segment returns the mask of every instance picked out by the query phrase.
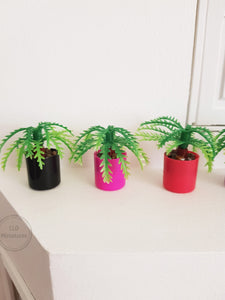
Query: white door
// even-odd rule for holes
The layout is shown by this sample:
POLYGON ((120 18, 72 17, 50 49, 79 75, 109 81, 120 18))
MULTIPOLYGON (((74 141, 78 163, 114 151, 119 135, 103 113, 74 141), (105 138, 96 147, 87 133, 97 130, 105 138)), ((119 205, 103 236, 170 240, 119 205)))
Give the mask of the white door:
MULTIPOLYGON (((225 125, 225 0, 207 0, 204 29, 203 48, 202 56, 201 75, 199 86, 197 111, 195 119, 195 124, 206 125, 225 125)), ((199 56, 195 57, 195 64, 198 64, 199 56)), ((203 7, 201 2, 205 2, 200 0, 200 8, 203 7)), ((198 16, 202 17, 202 10, 198 16)))

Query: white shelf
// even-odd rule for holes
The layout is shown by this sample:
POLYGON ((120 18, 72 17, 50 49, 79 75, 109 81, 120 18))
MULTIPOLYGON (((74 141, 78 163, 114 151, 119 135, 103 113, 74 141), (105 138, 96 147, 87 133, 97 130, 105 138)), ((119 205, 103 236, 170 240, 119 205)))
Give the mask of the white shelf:
POLYGON ((112 300, 145 300, 149 299, 162 300, 175 300, 224 299, 225 295, 224 279, 225 273, 225 196, 224 178, 225 170, 216 170, 210 175, 205 169, 199 171, 197 185, 195 191, 189 194, 174 194, 162 189, 162 170, 153 169, 149 166, 142 172, 133 166, 131 175, 124 189, 113 192, 99 191, 94 185, 93 168, 71 166, 62 168, 62 182, 57 188, 47 191, 35 191, 28 188, 26 169, 19 172, 13 168, 0 172, 0 189, 6 197, 0 197, 1 205, 0 216, 17 213, 28 221, 33 232, 34 237, 26 248, 17 252, 8 252, 9 257, 25 282, 27 287, 37 300, 112 300))
POLYGON ((27 176, 25 168, 20 173, 15 169, 9 169, 0 172, 0 189, 17 213, 28 221, 36 238, 47 251, 52 254, 110 252, 123 252, 180 251, 225 251, 225 188, 223 183, 225 173, 224 169, 214 171, 209 175, 206 170, 200 170, 195 191, 188 194, 175 194, 162 189, 162 171, 147 166, 142 173, 139 169, 134 169, 124 189, 113 192, 107 192, 99 190, 94 186, 93 168, 81 168, 77 167, 63 168, 61 173, 62 181, 60 185, 54 189, 47 191, 35 191, 30 189, 27 184, 27 176))

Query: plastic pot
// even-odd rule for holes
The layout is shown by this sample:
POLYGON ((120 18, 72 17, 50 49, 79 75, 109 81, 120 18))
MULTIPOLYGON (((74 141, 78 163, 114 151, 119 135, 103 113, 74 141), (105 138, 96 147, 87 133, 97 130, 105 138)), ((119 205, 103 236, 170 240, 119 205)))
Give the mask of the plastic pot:
MULTIPOLYGON (((45 163, 42 170, 39 167, 37 160, 35 159, 26 158, 26 162, 28 175, 28 179, 29 185, 32 189, 39 190, 46 190, 51 189, 55 187, 59 184, 61 180, 60 175, 60 163, 59 156, 58 154, 53 156, 45 158, 44 163, 45 163)), ((50 150, 55 150, 56 152, 55 148, 50 150)))
POLYGON ((124 187, 126 180, 123 173, 121 169, 121 165, 119 163, 119 158, 115 159, 108 159, 111 164, 111 166, 109 167, 112 172, 111 177, 112 175, 112 181, 109 183, 103 182, 102 174, 100 165, 102 161, 102 159, 98 157, 98 153, 97 150, 94 154, 95 177, 95 183, 96 187, 102 190, 109 191, 113 191, 118 190, 124 187))
POLYGON ((187 193, 193 191, 195 187, 196 183, 197 171, 198 169, 199 155, 196 153, 190 151, 188 152, 194 154, 196 158, 194 160, 186 161, 177 160, 170 158, 164 152, 164 162, 163 183, 164 187, 168 190, 175 193, 187 193))

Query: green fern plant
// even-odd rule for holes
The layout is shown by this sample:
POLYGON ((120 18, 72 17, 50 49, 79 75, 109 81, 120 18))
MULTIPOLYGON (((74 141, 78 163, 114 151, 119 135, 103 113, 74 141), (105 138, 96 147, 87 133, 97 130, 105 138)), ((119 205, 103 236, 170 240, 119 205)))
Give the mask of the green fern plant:
POLYGON ((225 129, 221 130, 215 137, 215 146, 216 144, 215 156, 217 156, 223 149, 224 151, 224 155, 225 153, 225 129))
POLYGON ((209 173, 212 169, 212 164, 214 159, 215 153, 215 145, 213 136, 209 129, 204 127, 187 125, 183 127, 178 120, 172 117, 167 116, 163 116, 149 121, 143 122, 139 127, 136 135, 141 137, 144 141, 156 141, 159 149, 160 148, 167 144, 166 149, 166 153, 167 155, 175 148, 178 155, 186 156, 188 152, 188 146, 192 145, 195 152, 195 149, 200 149, 206 159, 209 173))
POLYGON ((4 171, 9 157, 14 150, 18 151, 17 152, 17 167, 19 171, 21 168, 24 153, 26 158, 30 157, 36 159, 40 168, 43 169, 45 157, 44 154, 44 145, 48 149, 54 147, 57 151, 61 159, 63 155, 63 150, 62 143, 72 152, 70 137, 74 134, 65 126, 61 125, 57 123, 45 122, 40 122, 37 127, 30 127, 17 129, 13 131, 7 135, 2 140, 0 146, 0 152, 7 143, 14 137, 20 135, 18 138, 13 141, 7 149, 3 156, 1 160, 1 165, 4 171), (60 131, 56 130, 60 127, 60 131))
POLYGON ((119 159, 119 163, 126 179, 128 177, 129 173, 128 161, 123 158, 125 158, 124 149, 126 148, 133 152, 137 158, 140 164, 141 168, 143 168, 144 164, 149 162, 147 156, 143 150, 139 145, 137 138, 129 131, 123 128, 111 126, 105 128, 101 126, 93 126, 88 129, 83 131, 76 139, 74 145, 74 149, 72 154, 71 159, 82 164, 82 157, 88 150, 92 148, 96 151, 99 151, 102 161, 100 165, 103 179, 104 182, 108 183, 112 181, 111 171, 109 167, 111 166, 110 161, 112 153, 119 159))

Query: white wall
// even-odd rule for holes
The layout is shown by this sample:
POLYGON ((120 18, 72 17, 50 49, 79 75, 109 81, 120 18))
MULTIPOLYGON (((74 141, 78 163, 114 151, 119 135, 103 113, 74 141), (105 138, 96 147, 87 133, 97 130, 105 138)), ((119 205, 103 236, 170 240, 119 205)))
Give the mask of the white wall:
POLYGON ((193 46, 196 0, 113 0, 94 0, 73 1, 45 0, 34 1, 22 0, 2 0, 0 4, 0 97, 1 101, 0 128, 0 138, 9 130, 17 127, 34 125, 39 121, 57 121, 69 126, 75 130, 75 134, 91 125, 103 124, 101 125, 115 124, 133 130, 143 121, 158 115, 174 115, 184 123, 186 116, 189 88, 193 46))

